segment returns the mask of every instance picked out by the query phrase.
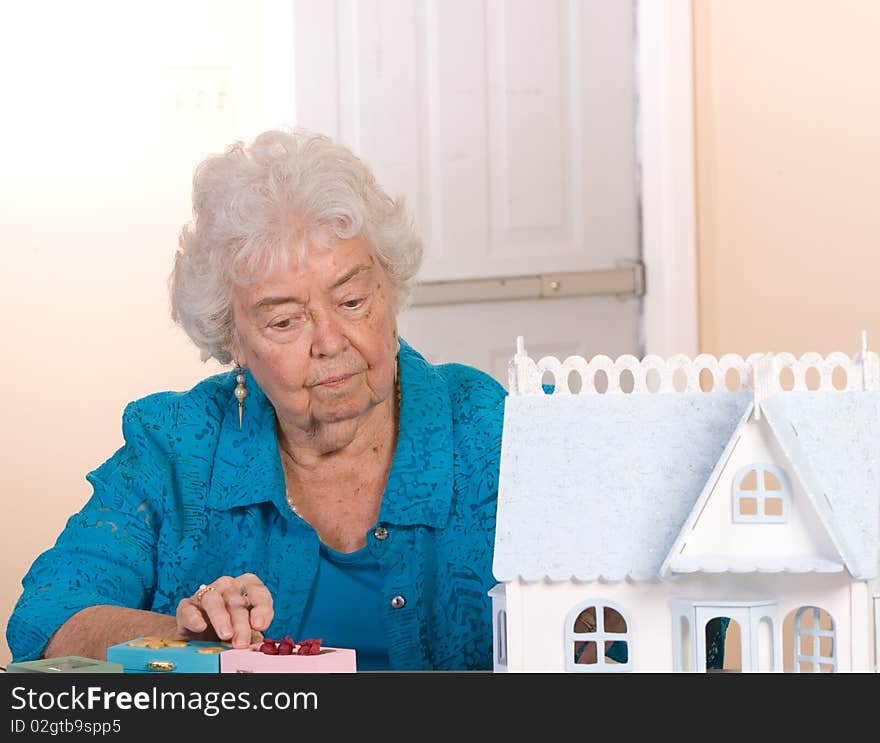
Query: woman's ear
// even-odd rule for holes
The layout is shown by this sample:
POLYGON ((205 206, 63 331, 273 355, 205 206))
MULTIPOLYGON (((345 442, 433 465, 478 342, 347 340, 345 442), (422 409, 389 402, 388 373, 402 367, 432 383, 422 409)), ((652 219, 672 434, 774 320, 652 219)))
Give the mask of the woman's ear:
POLYGON ((226 350, 230 355, 232 363, 237 367, 245 367, 245 362, 244 355, 241 348, 236 330, 233 326, 226 345, 226 350))
POLYGON ((239 347, 231 344, 227 346, 227 351, 229 354, 231 363, 237 368, 244 368, 245 364, 239 347))

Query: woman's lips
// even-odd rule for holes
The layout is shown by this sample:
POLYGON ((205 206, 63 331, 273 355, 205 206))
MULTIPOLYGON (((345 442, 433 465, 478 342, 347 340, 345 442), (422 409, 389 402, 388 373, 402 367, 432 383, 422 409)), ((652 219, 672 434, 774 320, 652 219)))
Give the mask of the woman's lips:
POLYGON ((315 387, 332 388, 337 388, 345 384, 353 375, 345 375, 339 376, 331 377, 321 381, 314 385, 315 387))

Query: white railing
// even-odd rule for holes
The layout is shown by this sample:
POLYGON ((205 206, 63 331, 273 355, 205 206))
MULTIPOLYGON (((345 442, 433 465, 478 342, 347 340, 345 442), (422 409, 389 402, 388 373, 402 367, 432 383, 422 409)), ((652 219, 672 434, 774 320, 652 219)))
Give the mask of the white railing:
POLYGON ((758 361, 763 359, 762 370, 769 378, 761 380, 761 387, 767 392, 821 390, 880 390, 880 358, 877 353, 867 351, 864 333, 862 351, 851 357, 840 351, 824 356, 811 352, 798 357, 790 353, 752 354, 745 359, 737 354, 726 354, 718 358, 709 354, 701 354, 692 359, 682 353, 666 359, 653 354, 640 359, 629 354, 614 359, 598 354, 589 360, 579 356, 570 356, 562 360, 552 356, 545 356, 535 361, 527 355, 522 336, 517 338, 517 351, 509 366, 509 391, 511 395, 544 395, 543 384, 553 384, 553 394, 677 393, 688 392, 733 392, 744 388, 754 389, 758 361))

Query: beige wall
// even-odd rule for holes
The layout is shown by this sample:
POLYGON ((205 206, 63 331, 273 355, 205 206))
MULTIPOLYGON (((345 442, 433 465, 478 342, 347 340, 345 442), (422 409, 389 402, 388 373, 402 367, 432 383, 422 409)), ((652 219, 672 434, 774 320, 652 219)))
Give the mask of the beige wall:
POLYGON ((219 364, 201 364, 196 349, 170 319, 166 283, 180 225, 189 217, 192 168, 199 158, 276 123, 266 102, 283 103, 283 87, 265 91, 280 72, 267 37, 273 34, 272 1, 242 3, 237 0, 160 0, 142 6, 143 16, 132 13, 133 4, 107 0, 76 2, 4 3, 0 12, 0 58, 5 96, 0 131, 4 148, 0 177, 0 300, 3 394, 0 432, 2 513, 0 520, 0 666, 10 660, 4 632, 24 574, 37 554, 51 545, 70 514, 79 509, 92 491, 83 476, 106 460, 121 443, 121 413, 127 401, 160 389, 186 389, 203 376, 220 370, 219 364), (216 92, 226 93, 218 107, 216 92))
POLYGON ((694 0, 695 83, 700 351, 719 355, 727 352, 788 351, 795 353, 843 351, 851 355, 860 349, 860 329, 867 329, 870 348, 880 349, 880 303, 876 292, 880 267, 880 53, 880 3, 875 0, 694 0))

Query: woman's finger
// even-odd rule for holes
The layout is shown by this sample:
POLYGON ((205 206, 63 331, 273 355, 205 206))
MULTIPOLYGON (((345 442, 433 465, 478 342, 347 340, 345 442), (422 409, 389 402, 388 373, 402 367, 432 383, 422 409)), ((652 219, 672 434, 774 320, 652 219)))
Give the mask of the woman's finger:
POLYGON ((248 585, 255 585, 255 581, 260 582, 251 574, 246 574, 231 581, 222 593, 222 597, 229 615, 232 629, 231 641, 234 647, 246 647, 251 643, 252 630, 250 622, 250 611, 251 605, 248 593, 248 585))
POLYGON ((259 577, 250 572, 236 577, 222 576, 209 584, 202 584, 193 596, 180 602, 177 611, 178 631, 203 632, 210 627, 219 639, 232 642, 234 647, 244 647, 262 638, 262 631, 269 627, 274 616, 273 599, 268 589, 259 577))
POLYGON ((205 631, 208 625, 201 611, 191 598, 186 598, 179 602, 176 613, 177 629, 179 635, 184 635, 188 632, 200 633, 205 631))
POLYGON ((225 592, 215 587, 214 590, 203 592, 200 599, 196 602, 206 617, 208 622, 221 640, 230 640, 233 634, 232 621, 226 603, 225 592))
POLYGON ((273 600, 268 588, 257 578, 256 580, 242 581, 242 586, 244 590, 243 596, 245 600, 244 605, 249 607, 250 625, 254 630, 262 631, 269 627, 274 616, 273 600))
POLYGON ((247 606, 247 600, 245 596, 240 593, 234 593, 231 595, 227 594, 227 607, 231 621, 233 633, 231 639, 233 647, 238 648, 248 647, 252 640, 252 630, 250 618, 250 612, 247 606))

